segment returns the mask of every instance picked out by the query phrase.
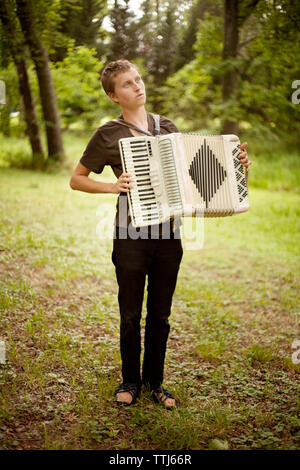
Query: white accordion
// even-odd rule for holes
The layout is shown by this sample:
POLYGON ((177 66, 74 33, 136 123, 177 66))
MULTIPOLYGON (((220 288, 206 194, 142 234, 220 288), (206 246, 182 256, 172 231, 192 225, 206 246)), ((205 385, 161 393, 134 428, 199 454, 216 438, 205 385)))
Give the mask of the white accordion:
POLYGON ((247 211, 249 207, 247 186, 244 169, 239 159, 240 149, 240 142, 238 137, 234 135, 206 136, 195 134, 173 133, 154 137, 146 136, 119 139, 119 145, 123 171, 132 174, 135 181, 134 187, 127 193, 131 218, 133 227, 140 227, 164 222, 175 216, 192 216, 219 217, 231 215, 247 211))

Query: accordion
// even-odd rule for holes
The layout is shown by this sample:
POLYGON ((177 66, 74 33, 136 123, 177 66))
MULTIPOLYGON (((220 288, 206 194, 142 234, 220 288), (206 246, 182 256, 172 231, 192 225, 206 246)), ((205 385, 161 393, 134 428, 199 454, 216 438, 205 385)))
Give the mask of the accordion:
POLYGON ((238 137, 234 135, 206 136, 195 134, 173 133, 154 137, 150 136, 123 138, 119 139, 119 146, 123 171, 132 174, 135 181, 134 187, 127 194, 133 227, 140 227, 164 222, 175 216, 191 216, 220 217, 227 216, 247 211, 249 207, 247 185, 243 166, 238 158, 240 153, 240 142, 238 137))

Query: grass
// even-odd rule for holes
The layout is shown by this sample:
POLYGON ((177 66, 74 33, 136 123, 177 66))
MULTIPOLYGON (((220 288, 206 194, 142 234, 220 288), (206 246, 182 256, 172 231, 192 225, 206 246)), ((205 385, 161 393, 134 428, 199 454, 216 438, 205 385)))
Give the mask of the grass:
MULTIPOLYGON (((113 392, 121 380, 121 362, 119 350, 119 319, 116 282, 111 256, 112 240, 100 236, 104 231, 96 230, 105 212, 108 232, 112 227, 116 195, 92 195, 71 191, 68 185, 70 173, 82 153, 84 138, 73 139, 65 135, 69 166, 49 174, 11 168, 0 169, 0 338, 6 342, 7 363, 0 366, 0 449, 300 449, 300 427, 299 366, 292 361, 292 341, 300 338, 299 275, 299 195, 294 187, 279 190, 280 176, 275 178, 271 190, 256 183, 254 167, 250 177, 250 211, 237 216, 215 220, 205 220, 203 248, 194 252, 185 249, 174 297, 165 369, 165 384, 181 403, 178 410, 170 413, 152 402, 146 389, 137 404, 128 408, 120 408, 114 403, 113 392)), ((94 179, 111 180, 111 171, 107 168, 101 176, 92 175, 94 179)), ((142 324, 144 327, 146 311, 144 302, 142 324)))

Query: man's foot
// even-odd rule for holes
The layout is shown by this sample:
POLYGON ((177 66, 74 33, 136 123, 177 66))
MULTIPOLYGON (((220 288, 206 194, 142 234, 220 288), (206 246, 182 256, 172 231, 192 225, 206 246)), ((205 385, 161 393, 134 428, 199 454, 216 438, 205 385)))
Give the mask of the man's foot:
POLYGON ((175 408, 178 408, 178 404, 175 398, 163 387, 159 387, 153 391, 152 396, 155 402, 163 404, 166 409, 171 410, 175 408))
POLYGON ((128 404, 132 404, 131 403, 133 399, 132 395, 128 392, 120 392, 115 395, 118 402, 124 402, 128 404))
POLYGON ((138 386, 135 384, 127 383, 123 383, 115 390, 114 395, 116 398, 117 403, 119 403, 124 404, 126 407, 135 403, 138 396, 139 392, 138 386))

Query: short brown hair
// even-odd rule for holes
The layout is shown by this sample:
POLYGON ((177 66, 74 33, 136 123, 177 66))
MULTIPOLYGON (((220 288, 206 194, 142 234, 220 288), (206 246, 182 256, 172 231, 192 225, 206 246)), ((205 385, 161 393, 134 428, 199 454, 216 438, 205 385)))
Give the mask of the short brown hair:
POLYGON ((137 70, 136 66, 127 60, 122 59, 115 61, 111 62, 106 65, 101 74, 101 82, 105 92, 107 94, 114 91, 114 78, 120 73, 126 72, 132 67, 137 70))

